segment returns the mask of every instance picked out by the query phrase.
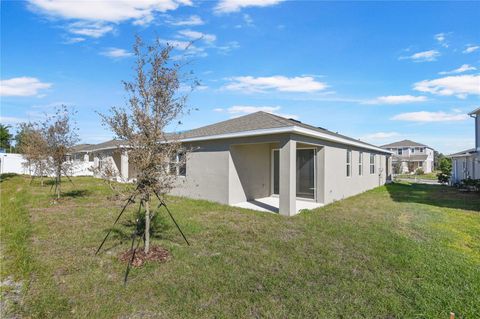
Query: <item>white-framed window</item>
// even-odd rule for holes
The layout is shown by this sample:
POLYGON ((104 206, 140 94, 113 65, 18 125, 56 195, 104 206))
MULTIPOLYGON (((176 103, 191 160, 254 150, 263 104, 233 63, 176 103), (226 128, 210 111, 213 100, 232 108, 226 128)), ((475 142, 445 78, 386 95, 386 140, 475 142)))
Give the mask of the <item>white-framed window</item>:
POLYGON ((424 148, 419 148, 419 150, 421 153, 424 152, 424 148))
POLYGON ((370 154, 370 174, 374 174, 375 172, 375 154, 370 154))
POLYGON ((178 171, 178 175, 181 176, 186 176, 186 153, 183 151, 178 153, 177 157, 179 164, 178 171))
POLYGON ((351 162, 352 152, 351 150, 347 150, 346 157, 346 176, 349 177, 351 176, 351 162))
POLYGON ((399 148, 398 151, 398 155, 402 155, 403 151, 403 149, 399 148))
POLYGON ((423 162, 419 162, 419 167, 423 167, 423 162))
POLYGON ((170 174, 180 176, 186 176, 186 157, 185 159, 186 153, 183 151, 181 151, 176 154, 173 155, 170 159, 169 167, 170 173, 170 174))
POLYGON ((415 148, 411 148, 411 153, 414 154, 415 152, 415 148))
POLYGON ((358 167, 358 175, 361 176, 363 175, 363 152, 359 152, 358 167))

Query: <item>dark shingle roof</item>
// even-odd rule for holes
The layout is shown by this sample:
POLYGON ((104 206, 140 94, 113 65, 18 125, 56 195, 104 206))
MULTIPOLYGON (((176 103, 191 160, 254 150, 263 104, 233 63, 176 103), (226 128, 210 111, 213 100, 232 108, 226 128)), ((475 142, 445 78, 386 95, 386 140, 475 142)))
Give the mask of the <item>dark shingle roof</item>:
POLYGON ((182 138, 193 138, 211 136, 258 130, 291 127, 295 127, 293 126, 309 129, 318 132, 345 139, 354 142, 363 144, 372 147, 377 147, 377 146, 324 129, 324 128, 312 126, 293 119, 289 119, 266 112, 260 111, 254 113, 220 122, 188 131, 182 133, 182 138))
MULTIPOLYGON (((213 124, 179 133, 176 137, 180 139, 205 138, 212 137, 213 140, 216 136, 237 133, 261 130, 298 127, 329 135, 333 137, 341 138, 349 141, 362 144, 367 147, 379 148, 377 146, 330 131, 323 128, 312 126, 293 119, 289 119, 266 112, 260 111, 258 112, 235 118, 213 124)), ((106 142, 86 147, 81 151, 91 151, 101 149, 118 147, 122 142, 118 140, 113 140, 106 142)), ((167 138, 169 134, 166 134, 167 138)))
POLYGON ((72 147, 72 149, 73 152, 80 152, 84 150, 86 148, 92 145, 93 144, 78 144, 72 147))
POLYGON ((90 145, 82 149, 81 151, 90 151, 102 149, 115 148, 122 144, 122 141, 120 140, 110 140, 102 143, 90 145))
POLYGON ((428 147, 427 145, 419 143, 409 140, 404 140, 396 142, 381 146, 383 148, 387 148, 392 147, 390 148, 401 147, 428 147))
POLYGON ((466 156, 468 156, 474 153, 476 153, 476 149, 475 148, 471 148, 471 149, 466 150, 456 153, 448 155, 447 157, 466 156))

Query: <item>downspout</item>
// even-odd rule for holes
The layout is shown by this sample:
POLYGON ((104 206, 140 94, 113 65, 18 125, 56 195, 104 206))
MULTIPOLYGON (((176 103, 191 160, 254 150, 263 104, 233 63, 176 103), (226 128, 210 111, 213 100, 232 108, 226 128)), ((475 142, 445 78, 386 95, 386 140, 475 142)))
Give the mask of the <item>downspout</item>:
POLYGON ((477 152, 480 152, 480 142, 479 138, 480 132, 479 133, 480 127, 478 116, 476 113, 470 113, 469 115, 470 117, 475 119, 475 147, 477 152))

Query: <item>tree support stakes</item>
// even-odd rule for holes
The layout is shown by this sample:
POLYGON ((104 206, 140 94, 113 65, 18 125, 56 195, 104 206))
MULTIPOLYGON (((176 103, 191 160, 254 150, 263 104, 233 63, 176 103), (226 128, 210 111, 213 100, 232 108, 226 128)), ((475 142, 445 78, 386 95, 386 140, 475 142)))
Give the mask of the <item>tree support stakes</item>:
POLYGON ((160 203, 158 207, 159 209, 162 205, 163 206, 166 208, 167 212, 171 218, 174 223, 181 234, 186 243, 190 246, 190 245, 186 237, 182 231, 180 227, 176 221, 165 203, 160 197, 156 191, 153 191, 160 202, 160 203))
POLYGON ((111 232, 113 228, 116 224, 126 209, 129 204, 134 202, 134 198, 136 197, 136 194, 134 194, 130 196, 125 205, 123 207, 112 226, 106 235, 104 239, 99 247, 96 252, 95 254, 96 256, 103 246, 111 232))
MULTIPOLYGON (((137 246, 133 250, 135 240, 138 235, 139 235, 137 231, 139 226, 140 219, 137 219, 137 221, 136 228, 132 234, 132 240, 131 247, 130 251, 132 251, 132 256, 127 266, 124 278, 124 285, 126 285, 128 279, 128 275, 130 271, 131 266, 134 260, 136 252, 139 246, 140 242, 140 240, 137 241, 137 246)), ((139 208, 138 212, 140 213, 141 212, 142 202, 143 201, 140 201, 139 208)))

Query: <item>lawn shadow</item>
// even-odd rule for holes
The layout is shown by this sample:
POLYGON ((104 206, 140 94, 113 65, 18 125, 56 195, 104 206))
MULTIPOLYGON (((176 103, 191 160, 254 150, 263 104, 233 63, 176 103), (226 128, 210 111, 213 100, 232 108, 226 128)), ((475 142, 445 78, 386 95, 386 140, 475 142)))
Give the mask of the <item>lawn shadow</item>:
POLYGON ((62 192, 62 196, 65 197, 77 198, 80 197, 85 197, 91 194, 91 191, 83 189, 81 190, 74 190, 66 192, 62 192))
POLYGON ((457 189, 452 187, 441 185, 422 184, 412 183, 392 183, 386 185, 387 190, 394 201, 399 202, 407 202, 418 203, 441 207, 479 211, 480 213, 480 194, 472 192, 471 193, 461 192, 457 189))
POLYGON ((2 183, 2 182, 7 180, 13 177, 18 176, 18 174, 14 173, 2 173, 4 174, 0 174, 0 183, 2 183))

